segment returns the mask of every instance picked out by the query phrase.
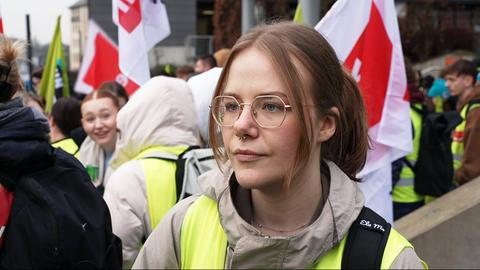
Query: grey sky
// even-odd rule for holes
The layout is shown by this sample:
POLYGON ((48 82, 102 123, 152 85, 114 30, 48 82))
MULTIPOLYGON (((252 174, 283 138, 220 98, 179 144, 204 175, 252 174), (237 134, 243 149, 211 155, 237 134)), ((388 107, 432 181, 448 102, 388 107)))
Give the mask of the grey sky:
POLYGON ((69 6, 73 5, 78 0, 0 0, 0 6, 3 23, 4 31, 7 36, 26 39, 26 21, 25 14, 30 14, 31 37, 36 39, 42 44, 49 43, 52 39, 56 21, 58 15, 62 15, 61 23, 62 37, 62 41, 65 45, 70 43, 70 34, 71 30, 69 6))

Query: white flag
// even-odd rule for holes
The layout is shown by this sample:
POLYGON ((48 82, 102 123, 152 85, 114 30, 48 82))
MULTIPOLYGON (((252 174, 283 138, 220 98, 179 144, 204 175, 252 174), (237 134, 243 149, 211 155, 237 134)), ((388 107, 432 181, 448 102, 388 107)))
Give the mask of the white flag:
POLYGON ((367 108, 369 124, 369 134, 373 142, 373 149, 368 153, 366 165, 358 176, 363 178, 365 182, 360 185, 366 196, 367 206, 372 208, 388 220, 392 221, 392 203, 389 194, 391 187, 391 174, 390 163, 396 159, 407 154, 412 151, 412 135, 408 101, 406 76, 396 12, 393 0, 363 0, 359 1, 339 0, 335 4, 315 28, 328 40, 345 66, 350 69, 360 86, 367 108))
POLYGON ((118 27, 119 55, 119 66, 123 74, 130 78, 136 83, 141 85, 150 79, 150 74, 148 60, 148 51, 157 43, 169 36, 170 32, 170 27, 165 5, 162 0, 112 0, 113 21, 118 27))

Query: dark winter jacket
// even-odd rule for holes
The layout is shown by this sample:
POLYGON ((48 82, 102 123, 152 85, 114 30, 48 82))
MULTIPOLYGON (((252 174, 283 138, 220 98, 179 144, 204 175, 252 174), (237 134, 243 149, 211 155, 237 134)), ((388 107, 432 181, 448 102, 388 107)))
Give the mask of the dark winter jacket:
POLYGON ((58 149, 52 148, 48 141, 49 128, 47 120, 39 111, 23 106, 19 98, 6 103, 0 103, 0 183, 15 195, 9 220, 7 224, 3 245, 0 251, 0 269, 23 268, 121 268, 121 241, 112 233, 110 215, 105 203, 90 181, 82 165, 72 156, 58 149))

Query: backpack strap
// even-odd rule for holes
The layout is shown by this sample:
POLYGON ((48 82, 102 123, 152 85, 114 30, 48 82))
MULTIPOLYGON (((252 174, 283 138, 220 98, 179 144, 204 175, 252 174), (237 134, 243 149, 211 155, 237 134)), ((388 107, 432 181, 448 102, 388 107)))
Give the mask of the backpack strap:
POLYGON ((415 171, 415 166, 405 157, 404 156, 402 160, 403 162, 403 163, 407 165, 414 173, 415 171))
POLYGON ((391 225, 379 215, 367 207, 363 207, 359 215, 352 225, 348 234, 342 259, 342 269, 380 269, 384 252, 391 229, 391 225))
POLYGON ((428 109, 424 106, 423 105, 411 104, 410 107, 411 109, 423 117, 425 115, 428 113, 428 109))
POLYGON ((467 105, 467 109, 466 114, 468 114, 468 112, 471 108, 471 107, 475 105, 480 104, 480 99, 472 99, 474 100, 470 100, 467 105))
POLYGON ((183 185, 183 181, 185 170, 185 162, 184 155, 191 150, 201 148, 198 146, 190 146, 182 152, 179 156, 175 158, 170 154, 165 154, 164 156, 160 156, 157 154, 153 156, 144 157, 144 159, 158 159, 162 160, 175 162, 176 164, 175 180, 176 184, 176 194, 177 202, 178 202, 182 191, 183 185))
POLYGON ((184 152, 179 155, 177 160, 176 163, 176 184, 177 202, 179 199, 183 189, 184 182, 185 166, 185 162, 184 155, 191 150, 201 148, 198 146, 189 146, 184 152))

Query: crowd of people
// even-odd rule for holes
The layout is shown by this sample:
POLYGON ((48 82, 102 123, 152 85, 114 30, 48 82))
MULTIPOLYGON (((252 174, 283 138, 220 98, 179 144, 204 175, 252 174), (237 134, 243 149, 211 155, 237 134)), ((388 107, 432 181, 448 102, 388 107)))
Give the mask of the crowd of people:
MULTIPOLYGON (((448 167, 452 165, 452 175, 449 189, 452 190, 480 176, 480 124, 480 83, 476 81, 480 70, 475 61, 460 59, 441 71, 437 79, 430 76, 421 77, 420 73, 414 71, 411 65, 407 62, 407 79, 410 98, 413 135, 413 152, 406 157, 407 161, 394 162, 392 166, 398 170, 400 179, 393 183, 392 192, 394 219, 398 219, 434 200, 437 196, 432 196, 432 193, 419 192, 416 188, 415 165, 419 156, 420 149, 425 141, 420 140, 426 119, 425 115, 431 113, 439 114, 453 112, 459 115, 459 122, 452 126, 453 130, 449 134, 452 160, 445 160, 453 164, 437 164, 441 167, 448 167)), ((443 145, 437 145, 438 149, 443 145)))
MULTIPOLYGON (((427 266, 416 254, 411 244, 375 212, 365 207, 364 196, 356 184, 356 175, 365 163, 369 143, 366 111, 357 83, 342 66, 328 42, 312 28, 284 22, 256 27, 241 37, 231 49, 222 49, 214 55, 199 56, 193 65, 178 67, 174 77, 154 76, 130 97, 118 82, 107 82, 81 100, 74 97, 57 99, 48 117, 44 114, 42 100, 22 85, 16 61, 24 50, 21 43, 13 43, 3 36, 0 43, 0 268, 48 268, 52 267, 127 268, 336 268, 362 264, 367 268, 422 268, 427 266), (197 179, 204 192, 179 201, 175 175, 179 169, 178 163, 163 159, 165 155, 178 157, 193 147, 212 148, 218 167, 197 179), (377 246, 365 248, 360 243, 371 236, 381 240, 377 246), (365 220, 379 226, 374 229, 363 226, 365 220), (367 260, 357 261, 359 249, 367 260), (28 238, 18 236, 23 231, 30 231, 28 238), (39 230, 32 229, 35 223, 42 225, 39 230), (66 231, 77 244, 67 240, 66 231)), ((446 68, 439 79, 422 78, 407 67, 407 75, 411 105, 414 152, 405 158, 414 164, 418 155, 422 117, 414 107, 431 111, 457 110, 463 119, 453 133, 452 150, 455 170, 452 185, 460 185, 480 176, 480 130, 480 88, 476 87, 477 66, 471 61, 461 60, 446 68)), ((401 165, 399 180, 393 184, 392 196, 395 218, 405 215, 430 201, 414 190, 414 169, 401 165)))

